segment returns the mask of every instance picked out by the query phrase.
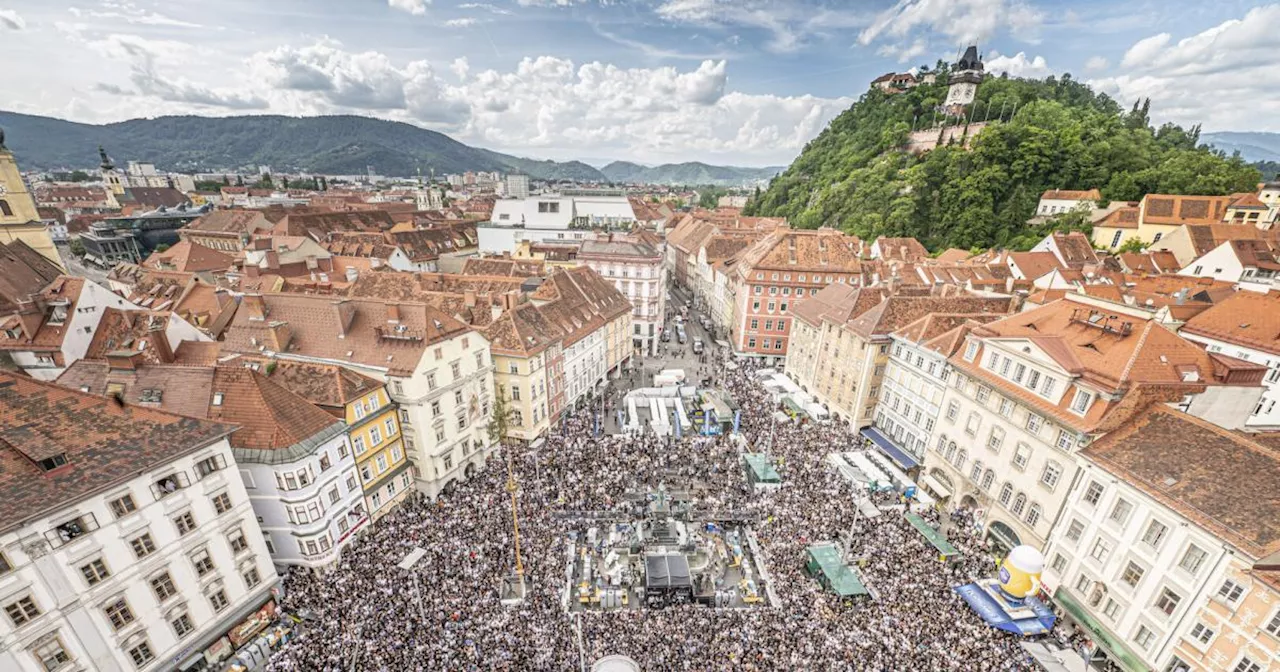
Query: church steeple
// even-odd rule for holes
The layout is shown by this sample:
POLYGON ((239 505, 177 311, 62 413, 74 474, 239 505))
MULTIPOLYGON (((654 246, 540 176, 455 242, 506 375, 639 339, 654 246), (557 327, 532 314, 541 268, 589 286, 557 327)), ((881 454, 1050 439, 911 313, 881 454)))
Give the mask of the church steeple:
POLYGON ((5 145, 5 136, 3 128, 0 128, 0 151, 4 151, 7 149, 5 145))
POLYGON ((98 150, 101 162, 99 167, 104 171, 109 171, 114 169, 114 166, 102 145, 99 145, 98 150))

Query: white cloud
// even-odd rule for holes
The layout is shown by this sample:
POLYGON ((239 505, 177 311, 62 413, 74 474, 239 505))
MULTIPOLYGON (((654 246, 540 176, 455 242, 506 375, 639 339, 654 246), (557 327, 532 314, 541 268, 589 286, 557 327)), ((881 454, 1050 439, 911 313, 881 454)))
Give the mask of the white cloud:
POLYGON ((988 42, 1001 31, 1006 31, 1017 39, 1028 42, 1035 42, 1035 32, 1043 18, 1039 11, 1021 0, 899 0, 895 5, 877 15, 871 23, 859 33, 858 43, 868 45, 884 37, 901 39, 918 31, 939 33, 960 46, 988 42))
POLYGON ((1121 62, 1121 67, 1129 68, 1143 66, 1150 62, 1152 58, 1167 46, 1172 36, 1168 33, 1162 33, 1157 35, 1142 39, 1129 48, 1124 55, 1121 62))
POLYGON ((26 23, 24 19, 14 10, 4 9, 0 9, 0 28, 17 31, 25 29, 26 23))
POLYGON ((1241 19, 1230 20, 1174 43, 1170 34, 1162 33, 1136 42, 1126 53, 1119 67, 1124 71, 1114 76, 1089 80, 1090 84, 1126 106, 1136 99, 1150 97, 1152 101, 1152 116, 1157 120, 1189 125, 1203 122, 1209 130, 1280 130, 1280 96, 1273 85, 1275 73, 1280 66, 1280 54, 1274 46, 1274 26, 1280 25, 1280 3, 1253 8, 1241 19))
POLYGON ((509 10, 503 9, 492 4, 488 3, 464 3, 457 6, 460 9, 477 9, 484 10, 497 15, 509 15, 512 13, 509 10))
POLYGON ((1099 56, 1095 56, 1090 58, 1086 61, 1084 66, 1087 71, 1093 71, 1104 70, 1109 67, 1110 64, 1107 58, 1099 56))
POLYGON ((1025 52, 1019 52, 1012 56, 1004 56, 993 50, 985 59, 985 68, 988 73, 995 74, 1007 73, 1012 77, 1020 77, 1036 79, 1045 78, 1053 73, 1043 56, 1036 56, 1032 59, 1028 59, 1025 52))
POLYGON ((927 52, 927 45, 923 39, 918 39, 910 44, 892 45, 885 44, 877 50, 877 54, 886 57, 894 58, 900 63, 904 63, 910 61, 927 52))
POLYGON ((153 40, 134 35, 111 34, 102 39, 88 41, 87 45, 106 58, 125 62, 129 69, 129 79, 135 90, 108 83, 100 83, 95 86, 97 90, 115 95, 136 96, 171 103, 228 110, 249 110, 264 109, 269 105, 266 99, 249 91, 209 87, 182 76, 170 76, 159 71, 158 64, 173 65, 189 64, 200 57, 194 48, 184 42, 168 40, 153 40))
POLYGON ((477 19, 472 17, 462 17, 464 18, 459 18, 447 20, 443 23, 445 27, 456 28, 463 28, 473 26, 481 22, 477 19))
POLYGON ((803 44, 804 34, 808 30, 807 19, 811 17, 813 12, 796 4, 777 3, 764 0, 666 0, 654 10, 657 15, 666 21, 721 28, 753 28, 768 32, 772 36, 765 45, 768 50, 783 53, 797 51, 803 44))
POLYGON ((426 13, 426 5, 430 3, 430 0, 387 0, 389 7, 415 15, 422 15, 426 13))

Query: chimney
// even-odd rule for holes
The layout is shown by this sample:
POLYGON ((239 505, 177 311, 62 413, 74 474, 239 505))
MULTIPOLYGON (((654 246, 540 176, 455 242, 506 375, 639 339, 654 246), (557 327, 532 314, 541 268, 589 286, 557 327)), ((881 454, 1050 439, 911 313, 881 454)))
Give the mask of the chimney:
POLYGON ((345 336, 348 332, 355 316, 356 308, 350 301, 344 299, 333 303, 334 312, 341 335, 345 336))
POLYGON ((174 355, 166 334, 167 319, 156 321, 152 323, 148 337, 150 345, 160 363, 168 364, 174 362, 174 355))
POLYGON ((359 275, 358 269, 353 266, 348 266, 345 270, 345 277, 348 282, 354 282, 358 279, 359 275))
POLYGON ((474 289, 467 289, 463 291, 464 305, 469 308, 476 307, 476 295, 474 289))
POLYGON ((256 278, 260 277, 261 273, 259 267, 256 265, 251 264, 245 266, 244 269, 245 276, 249 278, 256 278))
POLYGON ((391 324, 400 324, 400 312, 398 306, 394 304, 387 304, 386 308, 387 314, 387 322, 391 324))
POLYGON ((291 329, 286 321, 273 321, 268 326, 268 333, 270 341, 269 344, 275 352, 285 352, 292 338, 292 333, 291 329))
POLYGON ((500 302, 491 298, 490 301, 491 318, 495 320, 499 319, 503 313, 503 308, 500 302))
POLYGON ((249 319, 260 321, 265 319, 267 312, 264 299, 261 294, 245 294, 242 299, 241 305, 241 309, 246 310, 249 319))
POLYGON ((274 250, 266 250, 264 257, 264 261, 266 268, 274 270, 279 269, 280 265, 278 253, 274 250))

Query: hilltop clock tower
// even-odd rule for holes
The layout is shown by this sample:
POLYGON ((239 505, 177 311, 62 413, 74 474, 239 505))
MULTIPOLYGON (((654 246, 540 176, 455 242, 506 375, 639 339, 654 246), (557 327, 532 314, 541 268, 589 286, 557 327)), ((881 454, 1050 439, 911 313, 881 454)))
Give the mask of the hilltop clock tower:
POLYGON ((963 115, 965 108, 975 100, 977 90, 983 79, 984 73, 984 67, 977 50, 976 46, 969 46, 962 57, 954 66, 950 75, 948 93, 944 103, 944 109, 948 115, 959 116, 963 115))

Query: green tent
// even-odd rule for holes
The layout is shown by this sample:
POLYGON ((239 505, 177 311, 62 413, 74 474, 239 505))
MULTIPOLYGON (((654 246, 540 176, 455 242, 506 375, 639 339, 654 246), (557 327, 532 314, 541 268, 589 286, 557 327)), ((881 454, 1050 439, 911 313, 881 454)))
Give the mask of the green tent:
POLYGON ((944 559, 948 559, 960 555, 959 551, 946 539, 946 537, 931 526, 922 518, 918 515, 913 513, 908 513, 906 516, 907 520, 937 549, 944 559))
POLYGON ((847 597, 869 595, 868 590, 859 578, 856 572, 841 560, 839 552, 833 543, 811 545, 807 548, 808 560, 805 567, 811 575, 817 577, 823 585, 842 597, 847 597))
POLYGON ((780 484, 782 479, 765 453, 745 453, 743 458, 748 470, 748 476, 753 484, 780 484))

